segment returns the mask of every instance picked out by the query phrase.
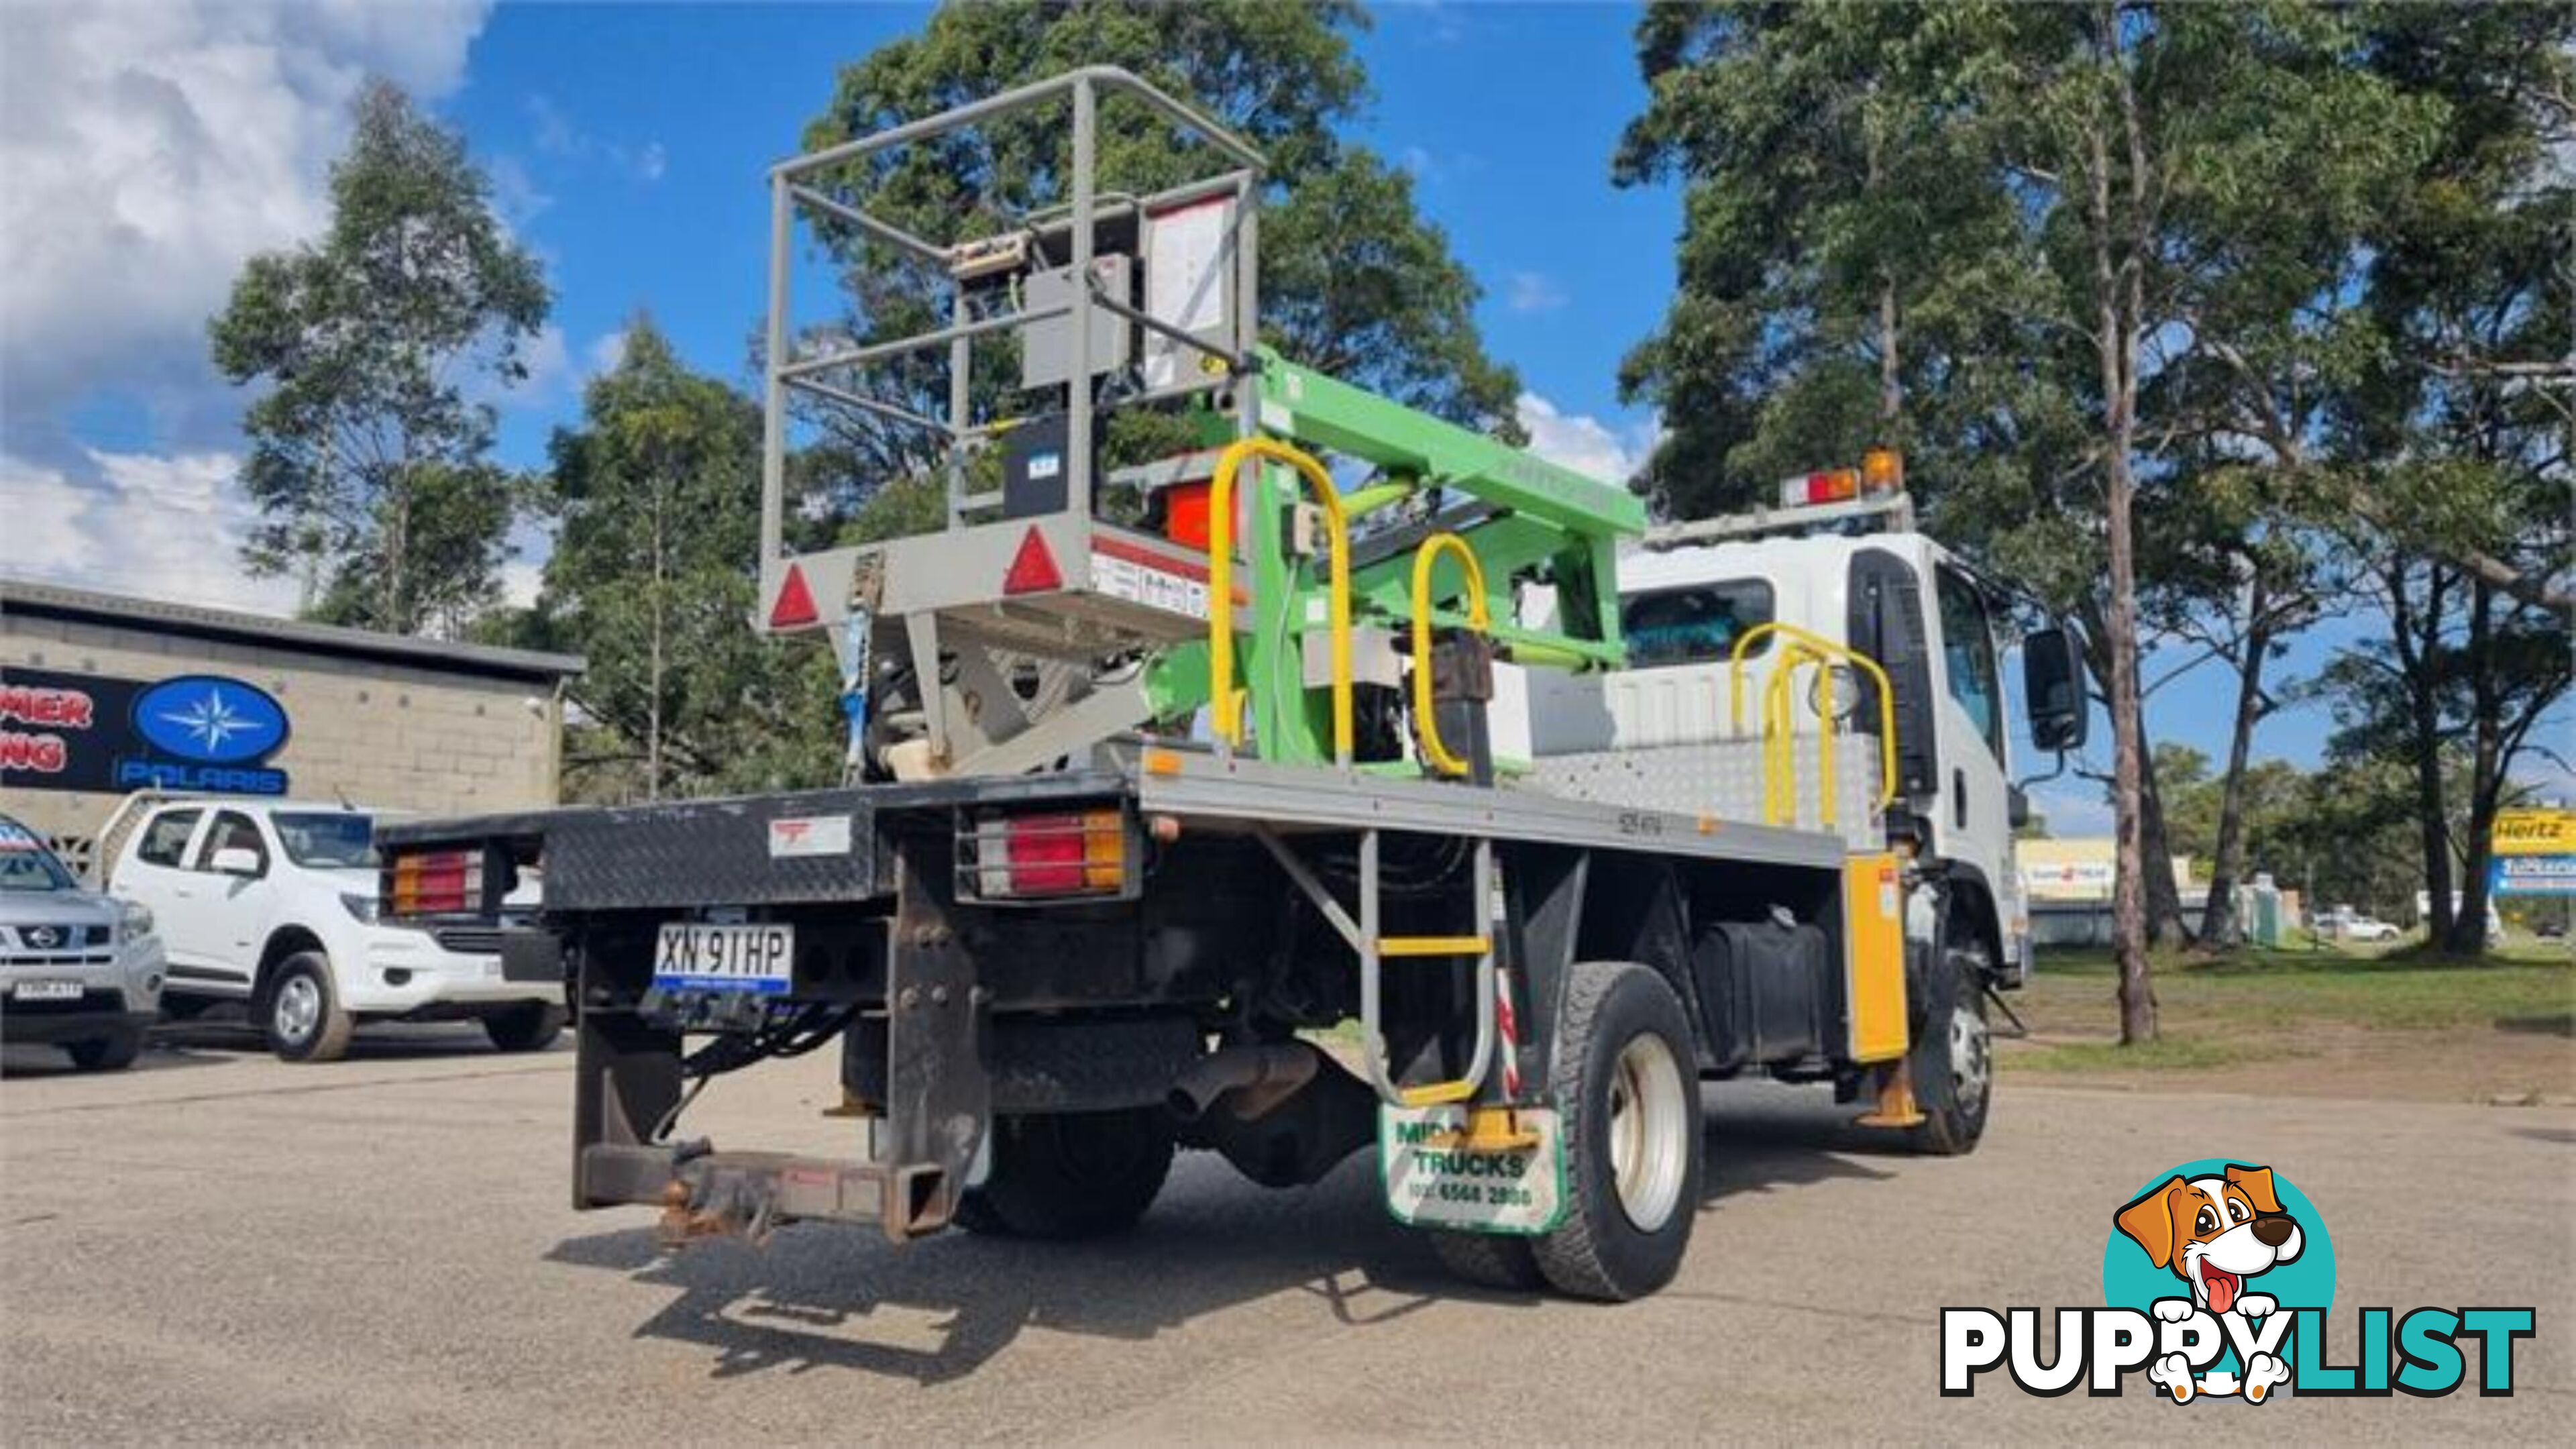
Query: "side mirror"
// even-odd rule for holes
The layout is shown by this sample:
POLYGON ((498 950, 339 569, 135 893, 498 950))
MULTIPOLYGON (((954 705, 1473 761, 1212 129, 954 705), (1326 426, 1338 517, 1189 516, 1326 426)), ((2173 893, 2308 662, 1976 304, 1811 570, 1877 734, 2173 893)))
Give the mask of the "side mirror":
POLYGON ((2079 750, 2087 740, 2089 731, 2089 704, 2083 685, 2083 667, 2080 638, 2070 625, 2057 624, 2029 633, 2023 641, 2024 697, 2032 742, 2037 749, 2060 752, 2079 750))
POLYGON ((255 850, 241 847, 225 847, 213 852, 210 862, 212 870, 216 873, 233 876, 256 878, 265 873, 259 855, 255 850))

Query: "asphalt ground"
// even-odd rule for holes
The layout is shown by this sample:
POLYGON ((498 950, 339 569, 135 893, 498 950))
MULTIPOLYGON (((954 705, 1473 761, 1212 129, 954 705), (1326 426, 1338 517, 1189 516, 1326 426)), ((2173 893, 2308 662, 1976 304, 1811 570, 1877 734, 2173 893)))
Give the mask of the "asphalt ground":
MULTIPOLYGON (((76 1076, 16 1048, 0 1098, 0 1436, 13 1445, 154 1441, 506 1442, 1421 1441, 1539 1442, 2139 1440, 2282 1443, 2566 1440, 2576 1385, 2576 1111, 2022 1087, 2007 1077, 1984 1148, 1966 1159, 1911 1158, 1856 1130, 1819 1094, 1711 1088, 1708 1189, 1680 1280, 1651 1301, 1613 1308, 1464 1289, 1382 1212, 1365 1157, 1305 1191, 1259 1190, 1208 1154, 1187 1154, 1143 1226, 1111 1243, 1066 1248, 949 1236, 898 1249, 865 1230, 800 1224, 759 1250, 727 1242, 660 1254, 645 1208, 576 1215, 565 1206, 571 1055, 497 1056, 469 1029, 362 1038, 352 1061, 302 1068, 193 1036, 122 1075, 76 1076), (1937 1396, 1937 1320, 1942 1305, 2096 1305, 2111 1213, 2151 1173, 2205 1155, 2269 1164, 2299 1184, 2327 1220, 2339 1259, 2334 1356, 2347 1363, 2359 1305, 2535 1305, 2539 1337, 2520 1346, 2517 1394, 2168 1404, 2136 1377, 2121 1398, 2032 1398, 1991 1376, 1970 1400, 1937 1396)), ((815 1058, 720 1080, 689 1119, 721 1144, 847 1151, 849 1125, 816 1115, 834 1096, 831 1063, 815 1058)))

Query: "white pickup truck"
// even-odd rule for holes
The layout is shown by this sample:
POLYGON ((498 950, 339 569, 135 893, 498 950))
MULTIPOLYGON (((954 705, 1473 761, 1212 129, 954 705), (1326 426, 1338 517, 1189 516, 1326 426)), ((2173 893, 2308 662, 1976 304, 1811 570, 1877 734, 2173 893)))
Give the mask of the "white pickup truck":
POLYGON ((505 979, 495 928, 421 928, 380 923, 372 814, 343 805, 221 797, 137 797, 127 802, 102 836, 105 889, 152 912, 166 946, 168 982, 164 1010, 183 1016, 219 1000, 242 1001, 281 1059, 328 1061, 344 1055, 355 1025, 372 1020, 479 1020, 498 1049, 539 1050, 557 1038, 565 1019, 561 986, 505 979))

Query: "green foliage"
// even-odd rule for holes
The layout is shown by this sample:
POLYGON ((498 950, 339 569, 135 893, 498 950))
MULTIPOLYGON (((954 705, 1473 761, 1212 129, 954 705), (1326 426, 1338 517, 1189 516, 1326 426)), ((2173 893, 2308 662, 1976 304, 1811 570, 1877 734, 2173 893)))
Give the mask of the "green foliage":
POLYGON ((495 596, 518 485, 485 461, 494 424, 492 407, 473 400, 470 385, 504 386, 526 376, 519 345, 542 326, 550 301, 537 259, 507 236, 491 211, 488 185, 454 133, 418 113, 399 89, 376 81, 358 96, 351 148, 331 169, 331 226, 317 242, 251 258, 209 330, 214 364, 231 382, 268 384, 244 416, 251 451, 242 478, 262 517, 244 552, 254 573, 305 571, 318 588, 317 617, 405 634, 432 627, 454 635, 495 596))
POLYGON ((2514 408, 2567 417, 2565 388, 2532 385, 2569 331, 2562 284, 2552 305, 2426 306, 2564 248, 2564 193, 2534 183, 2533 117, 2554 102, 2563 121, 2571 21, 2565 9, 2304 4, 1964 3, 1654 6, 1639 27, 1639 54, 1653 97, 1621 151, 1619 179, 1687 181, 1679 291, 1663 328, 1627 360, 1625 387, 1662 407, 1670 434, 1651 471, 1658 500, 1677 513, 1741 505, 1784 472, 1850 457, 1865 440, 1900 442, 1934 532, 2085 620, 2110 702, 2121 833, 2154 834, 2134 659, 2146 635, 2195 636, 2244 673, 2249 722, 2271 706, 2258 677, 2280 641, 2353 581, 2348 526, 2364 520, 2406 555, 2478 556, 2493 587, 2526 594, 2564 566, 2564 440, 2517 455, 2556 460, 2554 503, 2485 480, 2434 482, 2424 430, 2472 415, 2449 398, 2464 326, 2557 339, 2538 353, 2483 336, 2485 423, 2514 408), (2377 448, 2339 448, 2347 399, 2378 392, 2377 448))
MULTIPOLYGON (((842 70, 834 97, 803 138, 810 149, 833 144, 1086 64, 1119 65, 1200 108, 1263 151, 1271 166, 1260 234, 1265 342, 1355 383, 1463 423, 1511 435, 1517 377, 1485 355, 1471 316, 1480 289, 1415 207, 1410 178, 1337 134, 1365 101, 1366 81, 1346 35, 1366 22, 1355 4, 1169 5, 1117 0, 1008 0, 943 6, 918 35, 892 43, 842 70)), ((1065 199, 1071 130, 1060 106, 1004 119, 981 127, 982 145, 959 137, 880 153, 823 180, 822 189, 938 243, 999 232, 1065 199)), ((824 233, 843 266, 847 320, 834 334, 862 340, 929 331, 949 320, 947 280, 846 229, 824 233)), ((838 410, 816 411, 830 443, 806 481, 824 512, 847 519, 879 488, 919 475, 937 460, 935 437, 838 410)), ((1097 172, 1103 192, 1143 193, 1224 169, 1201 146, 1175 146, 1167 123, 1127 96, 1108 96, 1099 107, 1097 172)), ((933 415, 946 415, 945 355, 870 369, 865 391, 933 415)), ((1016 362, 1006 341, 979 342, 971 409, 979 421, 1017 412, 1016 362)))
POLYGON ((538 640, 583 653, 590 667, 572 687, 580 722, 569 756, 574 790, 591 800, 705 794, 833 783, 839 772, 837 682, 828 653, 763 638, 750 625, 756 607, 760 420, 755 404, 722 383, 685 369, 650 319, 639 317, 628 327, 621 364, 588 385, 580 425, 558 430, 551 442, 550 501, 560 525, 531 628, 538 640))

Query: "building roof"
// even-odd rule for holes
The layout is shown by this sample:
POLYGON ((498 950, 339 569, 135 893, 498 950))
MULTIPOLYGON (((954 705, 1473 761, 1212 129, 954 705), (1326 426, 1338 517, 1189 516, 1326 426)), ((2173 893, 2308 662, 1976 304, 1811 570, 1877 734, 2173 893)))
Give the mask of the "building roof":
POLYGON ((558 680, 583 673, 587 662, 580 656, 398 635, 127 596, 0 576, 0 622, 13 615, 94 623, 306 653, 505 678, 558 680))

